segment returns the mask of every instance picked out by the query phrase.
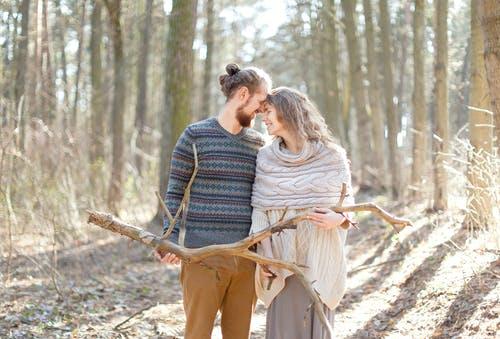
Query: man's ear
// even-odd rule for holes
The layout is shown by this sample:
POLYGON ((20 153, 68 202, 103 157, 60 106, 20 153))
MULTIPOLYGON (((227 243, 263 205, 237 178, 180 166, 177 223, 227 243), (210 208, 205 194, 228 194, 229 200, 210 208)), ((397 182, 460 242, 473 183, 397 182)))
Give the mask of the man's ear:
POLYGON ((248 98, 250 94, 248 87, 244 86, 242 86, 238 89, 237 94, 237 98, 242 101, 246 101, 248 98))

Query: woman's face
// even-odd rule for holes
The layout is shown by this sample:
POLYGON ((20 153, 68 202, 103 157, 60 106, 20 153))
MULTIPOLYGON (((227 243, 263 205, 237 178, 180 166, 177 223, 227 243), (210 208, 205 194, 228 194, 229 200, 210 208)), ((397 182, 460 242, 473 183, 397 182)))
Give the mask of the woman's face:
POLYGON ((263 112, 263 121, 267 128, 269 135, 279 136, 283 136, 283 132, 286 130, 285 126, 278 118, 278 114, 276 109, 272 104, 267 104, 263 112))

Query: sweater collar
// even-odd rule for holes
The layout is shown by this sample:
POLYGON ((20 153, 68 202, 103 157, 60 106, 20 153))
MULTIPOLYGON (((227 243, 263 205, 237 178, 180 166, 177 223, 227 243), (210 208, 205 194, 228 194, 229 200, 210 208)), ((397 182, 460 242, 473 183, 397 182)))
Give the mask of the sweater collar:
POLYGON ((308 141, 304 143, 302 150, 298 153, 294 153, 285 148, 283 144, 283 139, 279 137, 275 138, 270 146, 273 153, 280 162, 288 164, 300 165, 306 163, 323 150, 323 144, 315 141, 308 141))

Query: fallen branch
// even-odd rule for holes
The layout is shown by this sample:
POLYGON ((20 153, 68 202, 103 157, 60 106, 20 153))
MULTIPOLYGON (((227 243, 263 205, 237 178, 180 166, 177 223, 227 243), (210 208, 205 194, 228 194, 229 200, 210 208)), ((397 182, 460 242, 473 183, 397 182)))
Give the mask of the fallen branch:
MULTIPOLYGON (((309 214, 305 213, 283 221, 285 213, 279 221, 268 228, 253 234, 237 242, 229 244, 212 245, 199 248, 187 248, 167 240, 173 229, 181 213, 184 212, 181 221, 181 230, 185 227, 186 217, 189 201, 191 186, 198 170, 198 160, 195 144, 193 148, 195 164, 192 176, 186 188, 185 193, 174 218, 157 191, 156 195, 163 210, 169 221, 169 226, 163 236, 157 236, 141 228, 122 221, 111 214, 88 210, 89 215, 88 222, 142 243, 153 248, 161 254, 170 253, 174 254, 185 263, 196 263, 214 255, 231 256, 237 256, 245 258, 262 265, 267 265, 288 270, 295 274, 304 287, 313 302, 313 306, 322 323, 329 333, 329 337, 333 339, 333 330, 323 310, 322 303, 317 292, 312 288, 312 283, 307 280, 300 267, 296 264, 263 256, 250 250, 249 248, 274 234, 289 229, 296 229, 298 223, 307 219, 309 214)), ((340 200, 337 206, 332 207, 331 210, 341 214, 347 218, 342 228, 347 228, 355 224, 345 213, 349 212, 368 211, 389 223, 398 231, 411 224, 410 220, 395 217, 373 203, 368 203, 345 206, 341 206, 346 196, 346 185, 343 183, 340 200)))
POLYGON ((297 216, 291 219, 279 222, 274 226, 251 235, 240 241, 231 244, 217 245, 212 245, 200 248, 187 248, 176 244, 151 233, 139 227, 124 222, 115 217, 111 214, 94 211, 87 211, 89 214, 88 222, 116 233, 120 234, 154 248, 161 253, 173 253, 182 260, 187 263, 195 263, 214 255, 229 255, 242 257, 253 261, 259 264, 271 265, 275 267, 286 269, 294 273, 301 282, 313 301, 315 309, 322 322, 327 328, 329 333, 333 333, 330 325, 322 309, 322 304, 318 295, 307 280, 299 266, 295 264, 279 260, 268 258, 251 251, 248 248, 275 233, 280 232, 286 229, 295 229, 297 224, 306 219, 306 215, 297 216))
POLYGON ((157 305, 158 304, 152 304, 150 305, 145 307, 137 311, 126 319, 113 327, 113 329, 118 330, 119 330, 119 328, 132 319, 137 316, 157 305))

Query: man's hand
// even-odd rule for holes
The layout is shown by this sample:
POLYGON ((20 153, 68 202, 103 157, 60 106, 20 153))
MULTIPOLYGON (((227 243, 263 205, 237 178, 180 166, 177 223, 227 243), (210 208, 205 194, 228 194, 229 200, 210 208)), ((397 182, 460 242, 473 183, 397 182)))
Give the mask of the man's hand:
POLYGON ((181 261, 175 254, 171 253, 161 253, 157 248, 154 252, 155 257, 162 263, 165 264, 179 265, 181 261))
POLYGON ((314 212, 308 214, 307 217, 312 223, 318 227, 326 230, 331 229, 340 225, 347 219, 344 216, 331 210, 327 208, 314 208, 313 210, 314 212))

